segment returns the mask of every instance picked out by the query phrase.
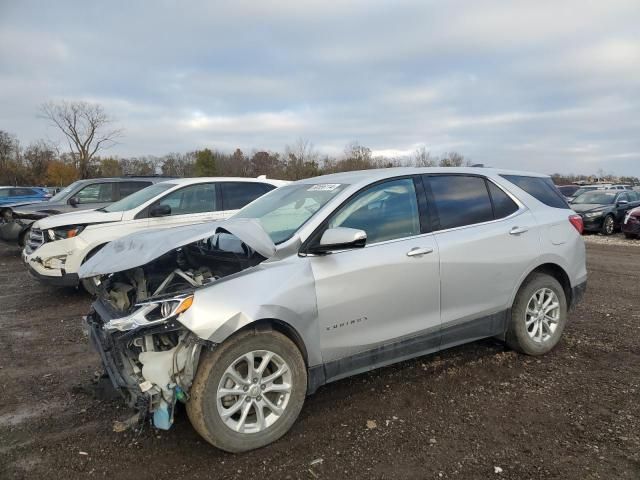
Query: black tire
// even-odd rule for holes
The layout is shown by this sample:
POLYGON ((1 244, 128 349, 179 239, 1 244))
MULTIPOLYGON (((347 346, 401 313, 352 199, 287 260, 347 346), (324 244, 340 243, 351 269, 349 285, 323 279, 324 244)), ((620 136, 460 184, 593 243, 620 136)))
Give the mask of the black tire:
POLYGON ((564 290, 558 281, 552 276, 541 273, 533 273, 523 284, 517 294, 511 312, 511 317, 506 336, 506 343, 512 349, 528 355, 542 355, 549 352, 556 346, 560 339, 567 322, 567 302, 564 290), (527 330, 526 321, 526 315, 527 307, 534 294, 544 288, 552 290, 559 302, 559 319, 554 332, 544 341, 539 342, 533 339, 527 330))
POLYGON ((28 227, 20 234, 18 240, 18 244, 20 248, 24 248, 26 244, 26 242, 30 234, 31 227, 28 227))
POLYGON ((307 372, 304 360, 297 346, 287 336, 275 331, 266 331, 246 330, 238 333, 218 346, 212 351, 203 351, 190 392, 190 398, 186 406, 187 414, 195 430, 206 440, 219 449, 234 453, 243 452, 263 447, 277 440, 287 433, 297 418, 305 400, 307 384, 307 372), (291 373, 291 392, 289 400, 282 415, 271 425, 256 433, 238 433, 225 424, 218 412, 217 399, 218 387, 227 368, 242 355, 257 350, 267 350, 280 356, 287 364, 291 373))
MULTIPOLYGON (((98 291, 98 287, 95 283, 91 277, 86 279, 81 279, 80 284, 85 291, 87 293, 92 296, 96 296, 98 291)), ((91 250, 83 260, 82 263, 83 264, 103 248, 107 244, 103 244, 91 250)))
POLYGON ((611 235, 614 233, 615 229, 615 220, 613 216, 611 215, 606 215, 603 221, 601 229, 601 233, 606 236, 611 235))

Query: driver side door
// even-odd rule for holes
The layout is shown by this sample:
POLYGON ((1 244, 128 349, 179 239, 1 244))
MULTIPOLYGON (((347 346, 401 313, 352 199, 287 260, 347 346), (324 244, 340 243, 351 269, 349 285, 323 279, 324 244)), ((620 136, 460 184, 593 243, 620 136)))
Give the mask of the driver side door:
POLYGON ((368 234, 365 248, 348 249, 310 258, 316 289, 321 348, 327 381, 333 380, 421 354, 436 350, 439 344, 440 312, 440 291, 438 249, 432 234, 427 232, 418 207, 418 192, 422 193, 421 186, 410 176, 385 181, 363 189, 332 214, 319 233, 327 228, 346 227, 363 230, 368 234))

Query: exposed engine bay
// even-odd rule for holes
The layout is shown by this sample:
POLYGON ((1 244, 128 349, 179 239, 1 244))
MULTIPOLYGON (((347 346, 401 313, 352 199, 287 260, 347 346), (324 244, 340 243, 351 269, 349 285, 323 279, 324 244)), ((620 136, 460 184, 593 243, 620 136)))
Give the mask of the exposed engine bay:
MULTIPOLYGON (((261 263, 266 259, 232 234, 221 232, 203 240, 198 241, 173 250, 145 265, 133 269, 102 276, 99 280, 98 297, 120 315, 127 315, 142 303, 160 300, 168 296, 172 298, 210 284, 221 278, 261 263)), ((162 303, 158 318, 167 317, 170 312, 168 303, 162 303)))
POLYGON ((167 429, 172 425, 175 403, 187 401, 202 348, 215 348, 215 344, 194 334, 180 322, 180 318, 193 304, 196 290, 213 284, 223 278, 260 264, 275 253, 275 245, 257 221, 252 219, 240 219, 161 230, 138 232, 110 242, 81 266, 80 278, 91 279, 95 284, 98 297, 84 321, 87 333, 103 364, 112 384, 138 412, 127 425, 151 415, 156 428, 167 429))

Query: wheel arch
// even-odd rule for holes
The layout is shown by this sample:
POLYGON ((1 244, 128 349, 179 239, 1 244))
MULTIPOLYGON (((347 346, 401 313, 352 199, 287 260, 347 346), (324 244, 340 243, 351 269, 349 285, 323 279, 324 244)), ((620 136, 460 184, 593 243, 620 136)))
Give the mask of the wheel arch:
POLYGON ((235 332, 234 335, 247 330, 266 331, 272 330, 281 333, 294 343, 301 353, 303 357, 306 366, 309 367, 309 360, 307 348, 302 336, 300 334, 292 325, 284 321, 274 318, 263 318, 247 324, 235 332))
POLYGON ((564 268, 558 264, 553 262, 547 262, 538 265, 530 270, 519 283, 512 296, 511 305, 515 301, 515 297, 527 280, 533 275, 537 273, 544 273, 556 279, 561 284, 567 300, 567 306, 571 307, 573 300, 572 287, 570 277, 564 268))

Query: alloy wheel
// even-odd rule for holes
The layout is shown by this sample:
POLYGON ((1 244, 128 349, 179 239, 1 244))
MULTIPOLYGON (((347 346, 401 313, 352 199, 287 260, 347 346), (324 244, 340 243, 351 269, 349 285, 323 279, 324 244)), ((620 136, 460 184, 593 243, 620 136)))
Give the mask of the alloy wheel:
POLYGON ((525 324, 528 335, 536 342, 543 343, 552 337, 558 326, 560 319, 560 303, 558 297, 554 291, 548 288, 541 288, 534 293, 528 302, 525 315, 525 324))
POLYGON ((292 375, 289 366, 280 356, 273 352, 265 350, 255 350, 247 353, 239 357, 227 368, 222 376, 218 386, 216 403, 218 413, 227 427, 234 431, 242 433, 257 433, 265 430, 275 423, 283 414, 290 400, 292 388, 292 375))

